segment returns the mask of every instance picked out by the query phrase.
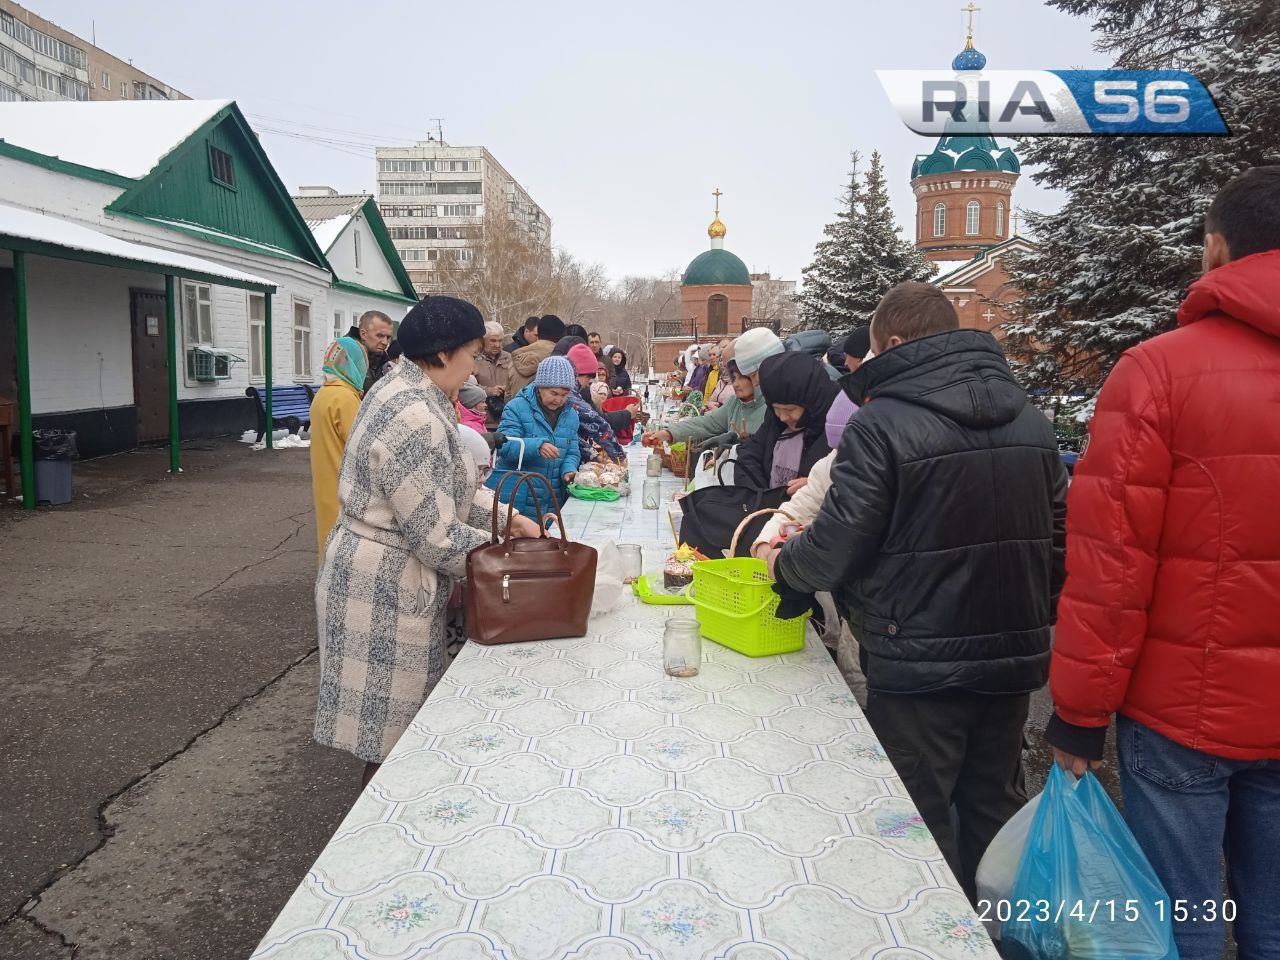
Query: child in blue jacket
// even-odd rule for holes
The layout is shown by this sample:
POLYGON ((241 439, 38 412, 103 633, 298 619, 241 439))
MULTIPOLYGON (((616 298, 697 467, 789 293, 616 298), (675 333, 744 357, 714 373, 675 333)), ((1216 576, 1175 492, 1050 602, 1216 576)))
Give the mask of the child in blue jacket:
MULTIPOLYGON (((564 356, 550 356, 540 362, 534 380, 506 404, 498 431, 508 439, 498 451, 497 467, 485 484, 499 493, 500 499, 506 500, 517 482, 512 473, 519 468, 523 440, 523 471, 538 473, 546 477, 559 503, 563 503, 568 497, 566 486, 573 478, 580 464, 578 441, 579 417, 569 400, 576 381, 574 367, 564 356)), ((527 483, 512 502, 520 513, 536 521, 537 515, 527 483)), ((539 483, 538 491, 544 510, 551 510, 554 505, 545 503, 545 491, 539 483)))

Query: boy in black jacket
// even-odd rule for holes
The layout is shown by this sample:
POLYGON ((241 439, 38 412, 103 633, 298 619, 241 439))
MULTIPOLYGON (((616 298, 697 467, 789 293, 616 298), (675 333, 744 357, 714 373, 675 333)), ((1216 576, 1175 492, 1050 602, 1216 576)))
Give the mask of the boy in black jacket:
POLYGON ((841 384, 861 408, 843 435, 829 491, 819 515, 807 529, 768 557, 780 586, 808 593, 830 590, 858 639, 869 691, 868 718, 957 877, 972 899, 977 864, 994 834, 1026 800, 1020 755, 1030 693, 1046 683, 1054 607, 1063 579, 1066 478, 1050 423, 1014 380, 996 340, 989 333, 961 329, 954 307, 937 286, 906 282, 888 291, 870 324, 873 357, 841 384), (958 830, 952 829, 951 806, 958 812, 958 830))

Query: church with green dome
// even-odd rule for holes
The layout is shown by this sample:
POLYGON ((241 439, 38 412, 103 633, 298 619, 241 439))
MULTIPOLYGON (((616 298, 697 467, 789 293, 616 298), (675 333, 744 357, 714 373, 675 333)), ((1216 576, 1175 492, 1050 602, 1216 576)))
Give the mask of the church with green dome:
MULTIPOLYGON (((940 136, 930 153, 917 155, 911 169, 911 185, 916 198, 915 245, 924 257, 937 265, 938 272, 933 279, 953 303, 964 327, 989 331, 1001 338, 1004 324, 1015 316, 1023 293, 1010 284, 1004 258, 1033 248, 1025 238, 1018 236, 1013 193, 1022 169, 1016 152, 988 134, 967 132, 940 136)), ((971 2, 966 9, 970 17, 965 46, 950 64, 957 80, 970 88, 979 81, 988 59, 973 44, 973 14, 979 9, 971 2)))
POLYGON ((752 275, 744 261, 725 247, 726 226, 720 219, 719 200, 722 195, 718 188, 714 191, 715 203, 714 218, 707 231, 711 247, 697 255, 687 266, 680 280, 682 319, 674 321, 660 321, 654 332, 656 369, 669 369, 674 366, 676 356, 691 344, 739 336, 751 323, 754 291, 752 275))

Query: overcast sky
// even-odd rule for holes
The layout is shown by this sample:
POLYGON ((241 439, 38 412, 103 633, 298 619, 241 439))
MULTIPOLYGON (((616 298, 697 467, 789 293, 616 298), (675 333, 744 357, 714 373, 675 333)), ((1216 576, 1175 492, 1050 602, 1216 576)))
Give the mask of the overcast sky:
MULTIPOLYGON (((584 260, 604 262, 612 276, 680 269, 706 247, 714 187, 721 188, 727 246, 755 270, 797 280, 835 207, 853 149, 883 152, 899 222, 909 225, 915 207, 908 182, 911 159, 933 145, 902 127, 873 73, 876 68, 945 68, 964 43, 961 0, 901 0, 871 3, 846 0, 629 2, 438 2, 221 0, 215 5, 136 0, 107 5, 91 0, 26 0, 35 12, 89 39, 95 26, 98 45, 196 98, 234 98, 256 128, 287 187, 324 183, 345 192, 374 191, 373 145, 423 140, 441 117, 446 142, 487 147, 553 219, 553 241, 584 260), (325 145, 271 132, 270 128, 343 142, 325 145)), ((1091 48, 1089 25, 1030 0, 980 0, 975 40, 993 68, 1061 68, 1107 65, 1091 48)), ((1052 209, 1059 201, 1023 178, 1014 196, 1020 207, 1052 209)))

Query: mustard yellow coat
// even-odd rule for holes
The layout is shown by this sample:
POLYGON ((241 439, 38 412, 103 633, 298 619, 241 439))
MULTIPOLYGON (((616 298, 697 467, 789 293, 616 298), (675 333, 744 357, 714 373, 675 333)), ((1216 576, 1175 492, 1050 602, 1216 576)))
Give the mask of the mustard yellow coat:
POLYGON ((345 382, 337 381, 323 385, 316 393, 311 406, 310 449, 313 495, 315 506, 319 554, 322 560, 327 539, 337 521, 339 509, 338 480, 345 446, 361 402, 361 394, 345 382))

